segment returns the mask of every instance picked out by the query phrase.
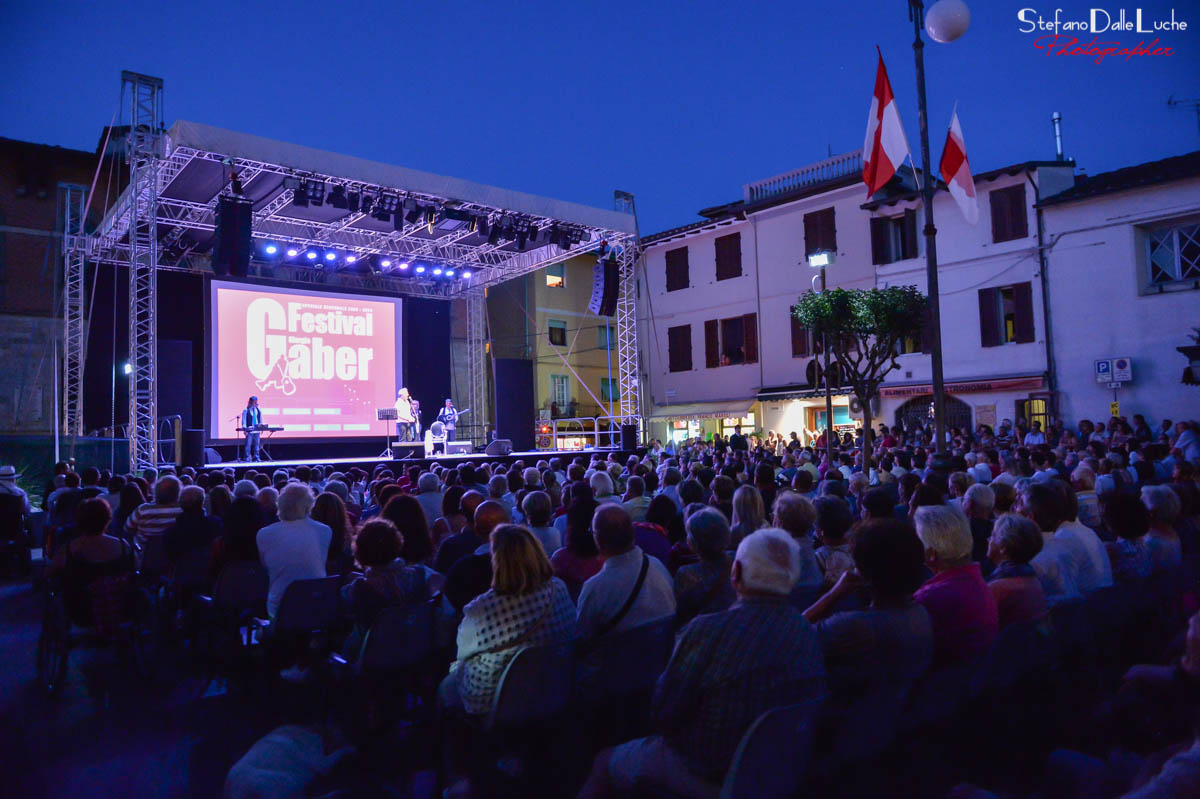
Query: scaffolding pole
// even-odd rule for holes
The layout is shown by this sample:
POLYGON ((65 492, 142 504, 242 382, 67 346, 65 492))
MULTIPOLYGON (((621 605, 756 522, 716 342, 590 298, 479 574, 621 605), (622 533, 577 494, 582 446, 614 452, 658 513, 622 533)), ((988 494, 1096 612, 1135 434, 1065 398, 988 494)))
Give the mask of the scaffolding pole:
POLYGON ((631 214, 634 218, 635 235, 624 239, 618 252, 619 274, 619 289, 616 312, 618 363, 618 379, 620 398, 618 416, 621 425, 637 425, 640 434, 642 422, 637 321, 637 264, 641 256, 640 237, 638 233, 634 196, 628 192, 616 191, 614 197, 614 205, 616 210, 631 214))
POLYGON ((83 234, 83 217, 86 200, 87 187, 71 184, 59 184, 59 203, 62 232, 63 302, 63 356, 62 393, 60 428, 63 436, 71 438, 72 442, 83 433, 82 397, 83 393, 83 376, 86 353, 85 287, 86 241, 83 234))
POLYGON ((470 413, 467 428, 471 431, 470 438, 476 446, 486 445, 486 430, 489 417, 487 382, 487 311, 485 290, 479 289, 470 293, 467 298, 467 334, 468 392, 470 413))

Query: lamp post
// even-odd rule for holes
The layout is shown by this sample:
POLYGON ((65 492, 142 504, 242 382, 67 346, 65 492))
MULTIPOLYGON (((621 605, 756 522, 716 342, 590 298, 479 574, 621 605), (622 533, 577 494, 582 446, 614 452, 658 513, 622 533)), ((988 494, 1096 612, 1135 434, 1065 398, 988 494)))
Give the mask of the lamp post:
MULTIPOLYGON (((827 464, 832 468, 834 455, 832 397, 830 379, 830 349, 828 345, 828 337, 822 333, 821 339, 823 354, 823 379, 825 392, 826 410, 826 450, 827 464)), ((834 261, 834 253, 829 251, 817 251, 808 256, 809 267, 819 268, 820 293, 824 293, 826 289, 826 268, 834 261)))
POLYGON ((969 24, 970 14, 963 0, 939 0, 926 12, 923 0, 908 0, 909 14, 914 30, 914 52, 918 99, 920 145, 922 161, 922 192, 925 217, 923 232, 926 240, 926 267, 931 331, 934 339, 930 342, 936 455, 940 458, 946 457, 945 395, 941 338, 939 288, 937 267, 936 228, 934 223, 933 202, 935 190, 929 143, 922 27, 926 27, 932 39, 943 43, 955 40, 965 32, 969 24))

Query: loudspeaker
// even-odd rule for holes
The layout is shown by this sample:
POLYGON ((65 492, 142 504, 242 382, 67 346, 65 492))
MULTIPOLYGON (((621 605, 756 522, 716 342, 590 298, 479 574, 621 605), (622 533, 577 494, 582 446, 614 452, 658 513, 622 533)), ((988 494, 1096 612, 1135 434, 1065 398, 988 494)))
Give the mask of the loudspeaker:
POLYGON ((608 260, 599 260, 594 267, 594 279, 592 293, 588 308, 594 314, 606 316, 615 315, 617 299, 619 291, 619 267, 616 261, 608 260))
POLYGON ((497 438, 509 439, 509 450, 530 451, 535 447, 533 434, 535 399, 534 390, 535 382, 532 360, 517 358, 494 358, 494 402, 497 438))
POLYGON ((627 451, 633 451, 637 449, 638 445, 638 426, 634 424, 621 425, 621 449, 627 451))
POLYGON ((451 441, 445 443, 445 455, 470 455, 473 450, 473 445, 471 441, 451 441))
POLYGON ((221 197, 218 203, 212 258, 212 266, 215 274, 219 276, 231 275, 241 277, 247 276, 251 252, 252 202, 243 198, 231 197, 221 197))
POLYGON ((513 450, 512 440, 507 439, 495 439, 486 445, 485 455, 492 457, 503 456, 509 455, 513 450))
POLYGON ((182 448, 182 464, 186 466, 199 467, 204 465, 205 435, 205 429, 185 429, 183 433, 182 448))
POLYGON ((207 446, 204 450, 204 460, 206 464, 216 464, 224 462, 219 452, 215 449, 207 446))

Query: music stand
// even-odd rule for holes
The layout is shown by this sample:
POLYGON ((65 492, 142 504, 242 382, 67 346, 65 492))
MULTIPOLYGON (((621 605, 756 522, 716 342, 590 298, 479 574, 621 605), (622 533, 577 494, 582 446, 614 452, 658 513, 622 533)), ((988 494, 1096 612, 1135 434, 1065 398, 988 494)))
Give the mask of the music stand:
POLYGON ((381 458, 392 459, 394 458, 391 447, 391 429, 388 422, 394 421, 398 419, 398 410, 394 407, 388 407, 384 408, 376 408, 377 420, 385 422, 385 450, 377 457, 381 458))

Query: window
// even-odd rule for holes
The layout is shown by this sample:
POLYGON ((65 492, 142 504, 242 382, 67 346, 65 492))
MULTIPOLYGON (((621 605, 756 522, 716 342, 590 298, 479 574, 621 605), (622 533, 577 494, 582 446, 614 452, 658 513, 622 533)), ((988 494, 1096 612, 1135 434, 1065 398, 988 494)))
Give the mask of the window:
POLYGON ((757 324, 757 315, 752 313, 718 320, 708 320, 705 324, 705 354, 706 368, 751 363, 756 363, 758 359, 757 324))
POLYGON ((870 219, 870 231, 873 260, 874 264, 886 264, 917 257, 917 234, 915 210, 909 209, 903 215, 894 217, 875 217, 870 219))
POLYGON ((1147 256, 1149 283, 1154 286, 1162 285, 1174 282, 1200 279, 1200 223, 1147 231, 1147 256))
POLYGON ((688 251, 687 246, 665 252, 666 264, 666 288, 667 292, 688 288, 690 284, 689 272, 688 251))
POLYGON ((687 324, 668 328, 668 350, 669 372, 689 371, 693 368, 692 359, 691 326, 687 324))
POLYGON ((551 400, 553 404, 557 406, 559 413, 567 412, 569 404, 570 388, 570 378, 566 375, 552 375, 550 376, 551 386, 551 400))
POLYGON ((716 281, 738 277, 742 275, 742 266, 740 242, 740 232, 738 232, 715 238, 716 267, 716 281))
POLYGON ((823 251, 836 252, 837 248, 836 240, 835 211, 833 207, 810 213, 804 215, 805 253, 806 258, 814 253, 823 251))
POLYGON ((1009 286, 984 289, 979 291, 981 346, 986 347, 998 346, 1007 343, 1028 343, 1034 341, 1035 332, 1032 297, 1032 283, 1026 282, 1009 286))
POLYGON ((755 413, 749 412, 743 417, 729 417, 721 419, 722 435, 727 438, 734 433, 739 425, 743 434, 748 434, 756 429, 755 422, 755 413))
POLYGON ((600 383, 601 391, 600 395, 602 400, 606 402, 617 402, 620 398, 620 393, 617 380, 610 378, 601 378, 600 383))
POLYGON ((798 318, 789 312, 791 330, 792 358, 806 357, 815 353, 813 337, 810 330, 803 326, 798 318))
POLYGON ((552 288, 561 288, 565 287, 565 265, 562 263, 557 263, 546 268, 546 286, 552 288))
POLYGON ((549 320, 548 325, 548 337, 550 344, 557 346, 566 346, 566 341, 567 325, 565 321, 555 320, 549 320))
POLYGON ((995 243, 1024 238, 1028 235, 1028 223, 1024 184, 1017 184, 1006 188, 989 191, 993 239, 995 243))
POLYGON ((615 341, 615 329, 610 325, 606 324, 597 328, 598 334, 598 348, 602 350, 613 350, 615 341))

